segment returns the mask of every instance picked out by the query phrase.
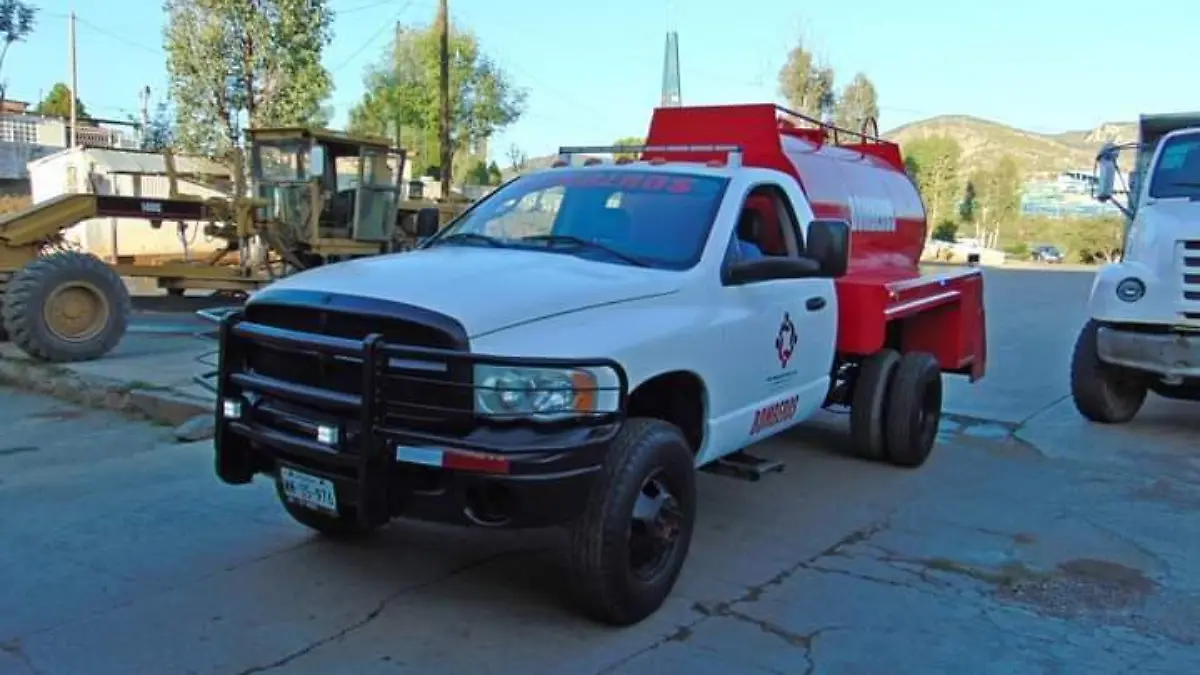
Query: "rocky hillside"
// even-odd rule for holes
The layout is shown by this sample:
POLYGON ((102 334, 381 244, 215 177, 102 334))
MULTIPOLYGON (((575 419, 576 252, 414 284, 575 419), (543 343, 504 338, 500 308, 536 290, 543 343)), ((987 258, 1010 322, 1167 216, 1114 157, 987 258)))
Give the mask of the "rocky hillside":
POLYGON ((1092 130, 1074 131, 1051 135, 1022 130, 992 121, 969 116, 947 115, 914 122, 889 131, 884 136, 903 145, 916 139, 942 135, 954 138, 963 149, 963 165, 968 172, 997 159, 1006 153, 1014 156, 1027 171, 1035 173, 1093 169, 1095 153, 1105 141, 1131 141, 1136 135, 1136 125, 1131 123, 1111 123, 1092 130))

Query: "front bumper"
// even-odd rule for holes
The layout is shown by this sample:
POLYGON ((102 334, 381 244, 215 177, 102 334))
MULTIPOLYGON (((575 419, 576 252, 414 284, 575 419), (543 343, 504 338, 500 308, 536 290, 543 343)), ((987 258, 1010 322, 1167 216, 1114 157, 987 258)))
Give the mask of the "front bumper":
POLYGON ((1097 337, 1097 349, 1099 358, 1104 362, 1173 379, 1180 378, 1187 379, 1200 378, 1200 335, 1175 332, 1152 333, 1109 327, 1100 327, 1097 337))
POLYGON ((216 474, 228 484, 248 484, 258 473, 276 478, 282 466, 331 483, 339 508, 353 510, 365 524, 380 524, 394 517, 490 527, 540 527, 567 523, 582 512, 594 480, 603 465, 608 445, 623 423, 627 391, 625 372, 615 362, 489 357, 460 351, 417 348, 388 343, 375 334, 360 341, 276 328, 246 321, 240 312, 226 317, 221 323, 215 440, 216 474), (620 385, 618 412, 553 426, 518 423, 503 424, 469 411, 455 411, 463 418, 452 431, 404 428, 389 411, 390 402, 383 394, 414 375, 403 375, 388 364, 413 358, 530 367, 608 367, 616 371, 620 385), (352 394, 293 383, 255 372, 246 357, 254 349, 264 347, 298 350, 344 360, 361 360, 361 394, 352 394))

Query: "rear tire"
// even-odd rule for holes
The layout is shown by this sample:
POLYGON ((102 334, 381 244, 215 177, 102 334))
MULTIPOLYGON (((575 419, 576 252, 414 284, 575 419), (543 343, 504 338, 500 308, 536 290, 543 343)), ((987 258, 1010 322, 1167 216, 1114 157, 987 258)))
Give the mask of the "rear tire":
POLYGON ((1085 324, 1078 337, 1074 349, 1071 367, 1071 393, 1076 408, 1085 417, 1094 422, 1106 424, 1120 424, 1128 422, 1134 418, 1144 404, 1148 391, 1147 383, 1135 372, 1105 363, 1099 359, 1097 348, 1098 331, 1102 325, 1093 320, 1085 324))
POLYGON ((130 295, 120 276, 108 265, 94 256, 73 251, 64 251, 35 259, 14 274, 8 281, 2 311, 3 325, 13 342, 29 355, 46 362, 69 362, 93 360, 109 352, 123 338, 131 311, 130 295))
POLYGON ((313 510, 289 501, 282 488, 280 481, 276 477, 275 486, 277 495, 286 512, 297 522, 331 539, 342 540, 355 540, 367 538, 382 528, 362 525, 358 520, 356 510, 342 506, 337 516, 313 510))
POLYGON ((894 465, 907 468, 921 467, 927 460, 935 444, 941 415, 943 392, 940 364, 932 354, 911 351, 901 358, 889 388, 886 417, 887 459, 894 465))
POLYGON ((861 362, 854 387, 850 418, 851 444, 857 454, 865 459, 882 460, 886 455, 885 415, 889 385, 900 360, 899 354, 894 350, 885 348, 869 356, 861 362))
POLYGON ((655 419, 632 418, 612 442, 603 468, 592 488, 584 513, 570 528, 570 570, 572 585, 584 612, 600 622, 621 626, 635 624, 657 611, 671 593, 687 555, 693 531, 696 510, 694 456, 681 431, 676 426, 655 419))

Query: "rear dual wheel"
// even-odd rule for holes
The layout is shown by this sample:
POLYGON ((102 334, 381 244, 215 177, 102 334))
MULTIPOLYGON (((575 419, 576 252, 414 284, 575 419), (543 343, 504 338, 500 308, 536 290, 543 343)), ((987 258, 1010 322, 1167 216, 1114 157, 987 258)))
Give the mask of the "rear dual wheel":
POLYGON ((940 422, 943 393, 940 366, 934 356, 921 352, 913 352, 902 355, 891 349, 882 349, 864 360, 860 366, 851 407, 851 441, 857 452, 866 459, 885 460, 896 466, 912 468, 922 466, 931 454, 940 422))

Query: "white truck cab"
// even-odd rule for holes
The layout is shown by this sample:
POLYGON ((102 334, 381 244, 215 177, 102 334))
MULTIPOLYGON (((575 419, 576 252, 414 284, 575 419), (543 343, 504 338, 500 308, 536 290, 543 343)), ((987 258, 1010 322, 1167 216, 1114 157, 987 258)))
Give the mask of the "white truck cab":
POLYGON ((1169 398, 1200 400, 1200 114, 1143 115, 1140 119, 1138 142, 1127 146, 1107 145, 1098 155, 1095 197, 1102 202, 1112 201, 1128 218, 1121 261, 1106 266, 1097 272, 1089 302, 1089 320, 1077 340, 1072 367, 1071 384, 1075 405, 1086 418, 1101 423, 1125 423, 1137 414, 1150 391, 1169 398), (1136 148, 1135 166, 1126 185, 1127 203, 1116 202, 1119 152, 1128 147, 1136 148))

